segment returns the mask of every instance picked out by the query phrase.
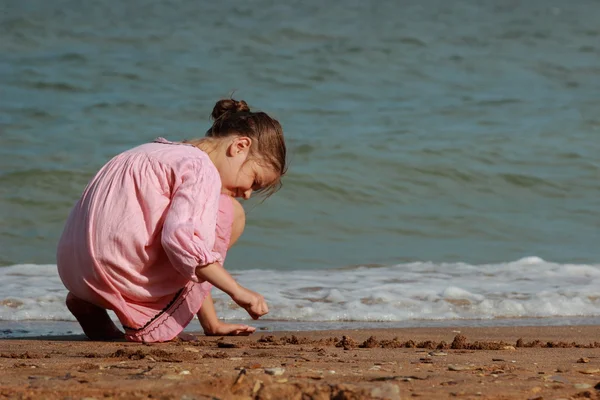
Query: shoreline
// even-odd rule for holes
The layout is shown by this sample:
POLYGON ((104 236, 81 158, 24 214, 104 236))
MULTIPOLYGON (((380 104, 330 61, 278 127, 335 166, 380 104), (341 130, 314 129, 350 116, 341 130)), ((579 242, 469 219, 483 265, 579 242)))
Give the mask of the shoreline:
MULTIPOLYGON (((600 326, 600 316, 566 316, 564 317, 527 317, 476 319, 448 319, 436 320, 432 319, 418 320, 365 322, 357 321, 304 321, 254 320, 225 320, 230 323, 249 324, 257 328, 257 333, 274 332, 304 332, 350 330, 376 330, 426 328, 441 329, 458 328, 534 327, 594 326, 600 326)), ((54 320, 25 320, 17 321, 5 320, 0 322, 0 340, 22 338, 38 338, 42 339, 47 336, 58 336, 79 335, 83 334, 79 325, 76 321, 54 320)), ((201 326, 195 318, 185 330, 186 333, 201 333, 201 326)), ((119 322, 116 316, 113 320, 119 326, 119 322)))
POLYGON ((199 334, 197 342, 175 342, 148 344, 121 342, 91 342, 79 335, 48 337, 1 339, 0 344, 0 398, 141 398, 190 399, 215 398, 223 399, 334 398, 342 399, 459 398, 496 399, 543 399, 598 398, 600 377, 600 326, 552 326, 353 329, 310 331, 267 332, 259 331, 249 337, 207 337, 199 334))

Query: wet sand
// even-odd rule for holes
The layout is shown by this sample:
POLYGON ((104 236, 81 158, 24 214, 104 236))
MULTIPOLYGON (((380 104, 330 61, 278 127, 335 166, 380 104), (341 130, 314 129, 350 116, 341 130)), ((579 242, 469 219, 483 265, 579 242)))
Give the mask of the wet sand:
POLYGON ((442 328, 259 333, 243 338, 198 336, 198 342, 175 342, 151 344, 91 342, 78 336, 28 339, 8 339, 0 341, 0 398, 31 399, 194 399, 403 399, 411 398, 432 399, 456 398, 473 399, 561 399, 598 398, 600 383, 600 327, 592 326, 562 327, 442 328))

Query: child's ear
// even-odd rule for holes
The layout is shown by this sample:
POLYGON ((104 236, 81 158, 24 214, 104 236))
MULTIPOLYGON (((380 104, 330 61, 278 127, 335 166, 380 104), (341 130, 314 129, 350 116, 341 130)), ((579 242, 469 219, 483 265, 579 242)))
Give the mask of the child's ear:
POLYGON ((234 156, 245 153, 249 153, 252 143, 252 139, 245 137, 236 137, 229 147, 228 156, 234 156))

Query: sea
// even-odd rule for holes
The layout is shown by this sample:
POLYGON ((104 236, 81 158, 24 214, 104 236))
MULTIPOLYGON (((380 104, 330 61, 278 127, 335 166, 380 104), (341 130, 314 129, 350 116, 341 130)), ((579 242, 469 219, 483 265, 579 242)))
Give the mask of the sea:
MULTIPOLYGON (((285 1, 101 0, 89 2, 70 0, 4 0, 0 2, 0 338, 82 333, 63 303, 67 293, 56 272, 55 249, 69 211, 95 172, 115 154, 162 136, 172 141, 201 137, 210 125, 209 115, 216 100, 232 96, 274 116, 283 125, 289 151, 289 170, 278 193, 246 202, 247 228, 239 242, 231 249, 225 266, 242 284, 266 296, 271 313, 254 322, 225 295, 214 290, 218 315, 226 321, 242 321, 266 330, 350 329, 367 327, 486 326, 600 324, 600 3, 596 0, 532 0, 528 1, 456 0, 285 1)), ((200 329, 196 321, 188 329, 200 329)))

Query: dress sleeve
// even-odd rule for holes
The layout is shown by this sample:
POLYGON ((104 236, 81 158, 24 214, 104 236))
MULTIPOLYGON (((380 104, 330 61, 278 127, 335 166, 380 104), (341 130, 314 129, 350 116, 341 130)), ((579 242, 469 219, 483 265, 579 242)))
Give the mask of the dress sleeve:
POLYGON ((199 282, 195 272, 196 268, 216 262, 223 262, 222 256, 214 250, 221 183, 218 173, 212 165, 206 166, 207 160, 203 163, 199 162, 188 163, 179 174, 178 186, 174 188, 170 206, 167 211, 164 221, 161 239, 162 245, 171 263, 178 272, 191 280, 199 282))

